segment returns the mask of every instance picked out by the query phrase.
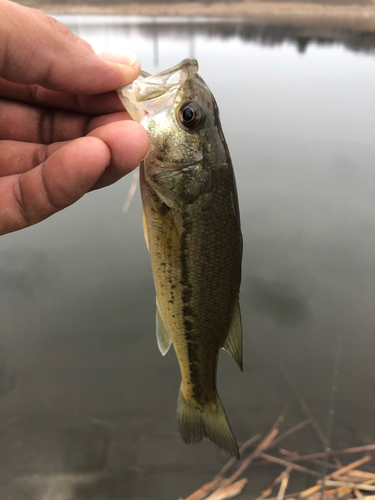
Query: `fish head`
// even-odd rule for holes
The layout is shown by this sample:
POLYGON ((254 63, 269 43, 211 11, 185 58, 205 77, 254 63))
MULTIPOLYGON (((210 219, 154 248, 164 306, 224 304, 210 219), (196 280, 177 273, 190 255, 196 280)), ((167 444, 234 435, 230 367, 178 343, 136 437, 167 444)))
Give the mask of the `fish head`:
POLYGON ((213 163, 218 160, 215 157, 226 149, 225 141, 221 131, 216 102, 206 83, 198 74, 198 61, 190 59, 186 59, 179 64, 168 70, 153 76, 143 73, 130 85, 118 89, 119 96, 132 118, 142 124, 150 136, 150 148, 146 162, 159 168, 178 169, 194 165, 201 165, 204 159, 211 159, 213 163))

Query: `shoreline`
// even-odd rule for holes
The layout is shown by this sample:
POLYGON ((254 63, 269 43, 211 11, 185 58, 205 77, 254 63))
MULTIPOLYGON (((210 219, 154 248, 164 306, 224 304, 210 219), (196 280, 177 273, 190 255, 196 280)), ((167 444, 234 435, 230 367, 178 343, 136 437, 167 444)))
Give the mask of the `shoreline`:
POLYGON ((230 19, 262 25, 270 24, 275 25, 288 25, 298 27, 316 27, 340 30, 375 32, 375 0, 372 4, 356 5, 327 5, 311 3, 285 2, 273 2, 245 0, 241 2, 226 3, 216 2, 209 5, 198 3, 154 4, 122 4, 98 5, 54 4, 31 2, 23 2, 28 6, 37 8, 48 14, 83 14, 149 16, 222 18, 226 20, 230 19))

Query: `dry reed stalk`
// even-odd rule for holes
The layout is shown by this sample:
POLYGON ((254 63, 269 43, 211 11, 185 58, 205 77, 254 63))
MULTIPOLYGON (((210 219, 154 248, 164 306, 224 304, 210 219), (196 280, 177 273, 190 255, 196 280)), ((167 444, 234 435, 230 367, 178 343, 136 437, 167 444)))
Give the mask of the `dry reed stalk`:
POLYGON ((369 455, 367 455, 362 458, 349 464, 334 472, 327 476, 327 479, 334 478, 338 476, 342 475, 349 471, 351 471, 356 468, 363 464, 369 462, 373 458, 369 455))
MULTIPOLYGON (((309 460, 310 462, 321 467, 326 466, 331 469, 338 470, 342 467, 338 465, 330 463, 325 464, 324 461, 316 458, 313 458, 309 460)), ((288 450, 278 448, 278 452, 288 457, 294 457, 299 454, 295 453, 297 452, 292 452, 288 450)))
POLYGON ((122 213, 127 213, 132 201, 137 188, 139 177, 139 170, 137 170, 133 172, 133 174, 132 179, 126 199, 122 208, 122 213))
POLYGON ((356 488, 354 490, 355 497, 359 500, 363 500, 364 499, 364 495, 356 488))
POLYGON ((325 464, 323 460, 315 459, 311 459, 310 462, 321 467, 325 466, 326 464, 327 468, 338 470, 340 469, 340 466, 336 464, 329 463, 325 464))
MULTIPOLYGON (((212 494, 217 488, 221 488, 222 483, 224 482, 223 477, 226 471, 235 463, 237 459, 231 458, 210 483, 207 483, 194 493, 184 500, 203 500, 209 498, 211 498, 212 494)), ((240 450, 240 454, 244 451, 262 436, 258 433, 257 435, 248 440, 241 446, 240 450)))
POLYGON ((247 457, 234 473, 224 482, 225 485, 233 483, 247 468, 252 462, 263 450, 267 448, 278 433, 278 429, 274 428, 265 438, 251 455, 247 457))
MULTIPOLYGON (((291 493, 293 494, 288 494, 284 495, 284 499, 288 499, 297 498, 295 499, 299 498, 298 493, 291 493)), ((266 500, 277 500, 277 496, 273 496, 275 497, 270 497, 266 500)))
MULTIPOLYGON (((349 464, 334 472, 327 476, 326 481, 332 478, 336 477, 340 477, 347 472, 354 472, 353 469, 371 460, 371 456, 366 455, 365 457, 349 464)), ((320 496, 320 491, 322 487, 321 483, 299 493, 299 498, 316 497, 320 496)), ((330 490, 330 494, 333 494, 334 491, 337 491, 337 487, 335 490, 330 490)), ((328 495, 328 491, 326 491, 324 496, 328 495)), ((326 482, 327 486, 329 484, 326 482)))
MULTIPOLYGON (((333 480, 335 480, 349 482, 362 484, 364 483, 363 478, 354 477, 347 475, 343 475, 336 478, 333 478, 333 480)), ((328 476, 327 477, 329 480, 328 476)))
POLYGON ((226 487, 221 487, 216 490, 213 494, 206 498, 206 500, 223 500, 231 498, 238 495, 241 492, 248 481, 246 478, 244 478, 226 487))
MULTIPOLYGON (((221 476, 235 461, 232 459, 227 463, 213 481, 205 485, 184 500, 208 500, 209 497, 212 500, 212 496, 219 488, 223 491, 230 486, 233 485, 236 480, 257 456, 270 445, 279 432, 278 427, 283 421, 289 405, 287 405, 281 413, 271 428, 269 432, 263 440, 254 451, 238 468, 228 479, 221 476)), ((254 443, 256 436, 251 439, 254 443)), ((247 444, 247 441, 243 446, 247 444)))
POLYGON ((284 476, 284 472, 286 471, 283 471, 270 485, 261 492, 261 495, 255 500, 261 500, 268 497, 271 493, 274 488, 279 484, 284 476))
POLYGON ((312 419, 308 418, 303 421, 288 430, 282 434, 276 439, 273 441, 272 445, 267 449, 275 447, 273 446, 275 446, 284 439, 286 438, 305 427, 307 424, 311 423, 311 420, 312 419))
MULTIPOLYGON (((239 464, 237 468, 229 478, 223 476, 236 461, 232 459, 223 467, 214 479, 184 500, 223 500, 231 498, 241 493, 247 482, 246 478, 238 480, 239 476, 257 459, 264 459, 256 461, 256 464, 267 463, 276 463, 287 468, 265 489, 257 500, 290 500, 294 499, 317 500, 321 497, 321 490, 323 486, 323 480, 318 480, 316 485, 306 490, 291 494, 286 494, 286 489, 288 485, 291 470, 295 470, 315 476, 322 476, 318 472, 294 463, 303 460, 318 461, 326 456, 325 451, 308 455, 302 455, 286 450, 279 450, 288 460, 270 455, 264 452, 272 446, 301 429, 310 422, 310 418, 303 421, 282 434, 276 439, 279 433, 279 428, 284 419, 287 407, 279 416, 265 437, 251 454, 239 464), (280 483, 280 487, 277 496, 269 497, 270 493, 280 483)), ((375 495, 363 495, 363 492, 375 492, 375 473, 366 471, 356 470, 359 466, 369 463, 372 459, 371 455, 366 455, 361 458, 337 469, 337 466, 330 464, 335 470, 326 476, 324 483, 331 488, 324 491, 324 499, 341 500, 345 498, 356 498, 360 500, 375 500, 375 495)), ((375 444, 332 451, 332 455, 341 455, 375 450, 375 444)), ((260 438, 260 434, 247 441, 241 446, 240 451, 242 452, 260 438)))
MULTIPOLYGON (((315 459, 311 459, 310 462, 321 467, 327 465, 327 467, 333 469, 338 470, 342 467, 335 464, 330 464, 332 463, 325 464, 323 460, 315 459)), ((279 449, 278 452, 288 457, 293 456, 294 456, 298 453, 289 451, 290 450, 279 449)))
POLYGON ((222 480, 221 478, 214 480, 211 482, 204 485, 198 490, 185 499, 186 500, 201 500, 206 499, 208 494, 213 491, 218 486, 219 486, 222 480))
MULTIPOLYGON (((337 488, 330 490, 326 490, 324 494, 324 498, 328 498, 339 499, 346 498, 350 496, 351 496, 351 490, 345 487, 339 487, 341 488, 337 488)), ((322 494, 320 494, 315 497, 310 499, 313 500, 320 499, 321 495, 322 494)))
MULTIPOLYGON (((286 499, 290 500, 294 498, 294 499, 298 500, 302 498, 305 500, 316 500, 320 498, 321 494, 320 492, 303 497, 301 497, 299 492, 295 492, 284 496, 284 499, 286 499)), ((325 493, 324 498, 326 498, 326 496, 331 496, 337 494, 337 493, 340 488, 336 488, 332 490, 327 490, 325 493)), ((267 499, 270 500, 277 500, 277 497, 271 497, 267 499)), ((345 487, 340 489, 344 492, 348 489, 345 487)), ((366 499, 367 500, 368 496, 366 499)))
POLYGON ((289 406, 288 404, 281 413, 271 428, 269 432, 263 440, 254 451, 254 452, 249 455, 238 468, 229 478, 225 480, 223 486, 226 486, 233 483, 244 471, 251 464, 254 459, 258 457, 260 453, 268 448, 272 443, 275 438, 279 432, 278 428, 283 421, 285 417, 286 412, 289 406))
MULTIPOLYGON (((375 491, 375 486, 371 486, 375 481, 375 477, 365 482, 363 482, 364 477, 369 477, 361 475, 363 471, 355 471, 354 469, 370 461, 372 457, 367 455, 335 471, 326 477, 325 482, 325 485, 334 487, 325 491, 324 498, 328 498, 343 499, 344 496, 350 495, 356 491, 363 497, 361 491, 375 491), (361 473, 355 478, 360 481, 359 483, 353 481, 353 478, 350 478, 349 474, 354 474, 357 472, 361 473)), ((323 485, 323 481, 319 480, 316 485, 303 491, 287 495, 284 496, 284 499, 291 499, 318 500, 321 496, 321 490, 323 485)), ((269 500, 278 500, 276 496, 268 499, 269 500)), ((364 499, 368 500, 368 495, 364 499)))
MULTIPOLYGON (((359 485, 356 485, 357 487, 353 489, 350 485, 350 480, 349 483, 345 482, 345 486, 340 486, 333 488, 335 489, 325 490, 324 497, 330 496, 334 496, 337 498, 341 498, 346 495, 348 495, 357 490, 359 491, 359 485)), ((319 481, 319 484, 301 493, 301 497, 306 499, 308 498, 312 500, 317 500, 321 495, 320 491, 323 485, 323 481, 319 481)), ((325 484, 328 485, 329 481, 325 480, 325 484)), ((339 483, 335 481, 336 485, 339 483)), ((366 496, 366 500, 369 498, 366 496)), ((371 483, 372 481, 367 482, 371 483)))
MULTIPOLYGON (((375 450, 375 443, 370 445, 366 445, 357 447, 353 447, 339 450, 334 450, 329 453, 333 456, 336 455, 341 455, 354 453, 358 453, 375 450)), ((315 459, 316 458, 324 458, 326 453, 327 452, 320 452, 307 455, 292 454, 291 455, 289 451, 288 456, 289 461, 293 462, 298 461, 315 459)), ((281 453, 285 454, 286 450, 277 450, 281 453)))
MULTIPOLYGON (((231 466, 237 462, 236 458, 231 458, 227 463, 219 472, 216 476, 213 481, 220 479, 231 466)), ((240 455, 252 444, 256 441, 261 438, 261 434, 258 434, 253 437, 245 442, 239 449, 240 455)))
MULTIPOLYGON (((352 489, 356 488, 363 491, 375 491, 375 485, 372 485, 368 484, 369 482, 359 484, 350 482, 340 481, 330 480, 326 480, 325 483, 328 486, 344 487, 352 489)), ((371 482, 375 482, 375 479, 374 481, 371 482)))
POLYGON ((282 476, 280 488, 277 496, 277 500, 283 500, 285 495, 285 493, 289 480, 291 470, 290 466, 289 468, 288 466, 282 474, 282 476))
POLYGON ((358 477, 370 479, 375 479, 375 474, 367 471, 360 471, 354 470, 350 472, 350 476, 351 475, 358 477))
POLYGON ((277 463, 296 470, 318 477, 321 477, 321 474, 317 472, 290 462, 264 453, 260 453, 259 456, 271 462, 277 463))
POLYGON ((309 497, 314 494, 320 491, 322 487, 323 486, 319 484, 312 487, 299 493, 299 497, 302 498, 309 497))
POLYGON ((279 448, 278 451, 279 453, 284 455, 286 456, 293 457, 299 455, 298 452, 295 452, 281 448, 279 448))
MULTIPOLYGON (((333 483, 332 486, 335 486, 335 488, 325 491, 324 498, 329 498, 333 497, 337 499, 350 494, 356 490, 369 491, 374 491, 375 486, 372 486, 368 484, 360 484, 362 485, 348 483, 344 482, 334 481, 326 481, 326 485, 330 485, 329 483, 333 483)), ((284 498, 289 500, 293 499, 316 500, 320 498, 321 494, 320 490, 323 484, 319 484, 305 491, 289 494, 284 496, 284 498)), ((364 495, 365 500, 375 500, 375 495, 364 495)), ((268 500, 277 500, 277 496, 268 498, 268 500)))

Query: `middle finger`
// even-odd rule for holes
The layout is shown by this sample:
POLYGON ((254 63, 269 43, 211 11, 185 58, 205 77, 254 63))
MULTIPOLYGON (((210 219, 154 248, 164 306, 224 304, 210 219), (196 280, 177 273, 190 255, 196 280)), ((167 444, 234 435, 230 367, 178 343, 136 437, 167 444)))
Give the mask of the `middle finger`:
POLYGON ((42 144, 48 144, 70 140, 86 135, 88 127, 91 121, 94 121, 95 126, 99 126, 104 122, 122 120, 131 118, 126 112, 122 112, 96 117, 88 116, 84 114, 76 113, 58 109, 35 106, 17 101, 0 98, 0 140, 8 140, 30 142, 42 144))
MULTIPOLYGON (((54 142, 48 145, 39 143, 11 140, 0 140, 0 177, 2 176, 23 173, 33 168, 43 162, 56 151, 67 143, 67 141, 54 142)), ((118 138, 119 134, 126 138, 130 132, 134 138, 134 129, 129 127, 135 125, 126 112, 119 112, 92 118, 88 123, 86 132, 93 136, 97 136, 109 144, 118 143, 118 138), (115 122, 121 122, 118 126, 106 128, 115 122), (98 129, 97 134, 94 129, 98 129)), ((139 144, 144 144, 144 138, 138 138, 136 144, 138 149, 139 144)), ((129 157, 129 151, 127 151, 125 156, 129 157)), ((126 146, 122 145, 122 149, 126 146)), ((120 170, 123 167, 119 166, 120 170)), ((115 150, 116 146, 112 148, 115 150)))
POLYGON ((82 114, 49 108, 45 108, 29 105, 18 101, 14 101, 0 98, 0 140, 11 140, 49 144, 54 142, 70 140, 84 135, 88 121, 92 118, 82 114))

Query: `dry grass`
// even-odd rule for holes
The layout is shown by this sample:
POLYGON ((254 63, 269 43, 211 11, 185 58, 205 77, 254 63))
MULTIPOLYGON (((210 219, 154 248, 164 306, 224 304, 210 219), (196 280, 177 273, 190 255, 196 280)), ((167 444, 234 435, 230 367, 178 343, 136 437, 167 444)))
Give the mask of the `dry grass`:
MULTIPOLYGON (((276 463, 284 467, 283 471, 260 493, 257 500, 267 499, 272 500, 295 499, 320 500, 324 491, 323 497, 328 500, 343 499, 358 499, 375 500, 375 473, 359 468, 361 466, 369 465, 373 457, 368 453, 375 450, 375 444, 337 450, 330 453, 328 467, 335 470, 324 478, 321 473, 316 470, 316 459, 325 457, 327 452, 321 452, 308 455, 302 455, 281 449, 271 455, 264 451, 275 447, 275 444, 280 442, 278 438, 280 425, 284 419, 284 411, 277 420, 267 435, 254 450, 249 453, 244 452, 251 444, 260 439, 259 435, 252 438, 241 447, 242 458, 238 463, 232 458, 212 481, 204 485, 184 500, 222 500, 235 497, 240 494, 250 478, 252 473, 251 466, 276 463), (292 493, 287 493, 289 479, 294 470, 317 477, 316 485, 307 489, 292 493), (351 461, 346 465, 341 467, 330 461, 335 457, 353 454, 364 454, 361 458, 351 461), (307 462, 307 466, 302 466, 297 463, 302 461, 307 462), (275 491, 275 496, 269 496, 275 491), (248 477, 241 477, 246 473, 248 477), (231 474, 226 474, 231 470, 231 474)), ((283 433, 284 438, 301 430, 306 420, 283 433)))
POLYGON ((249 451, 250 446, 260 439, 260 435, 255 436, 240 447, 241 459, 238 463, 234 458, 230 460, 210 483, 206 484, 184 500, 222 500, 235 497, 240 494, 250 479, 252 473, 256 474, 253 468, 258 465, 278 464, 283 468, 277 477, 259 493, 257 500, 266 499, 270 500, 299 499, 315 500, 324 499, 329 500, 358 499, 375 500, 375 475, 370 464, 373 459, 371 452, 375 452, 375 444, 347 448, 336 450, 328 447, 327 439, 306 402, 300 393, 297 386, 285 367, 281 366, 282 372, 302 410, 308 418, 280 434, 280 428, 285 419, 289 406, 284 409, 264 438, 253 451, 249 451), (318 452, 306 455, 276 447, 282 442, 291 436, 298 433, 307 426, 311 426, 323 450, 318 452), (314 486, 300 491, 288 493, 289 480, 294 471, 318 478, 314 486), (344 466, 340 460, 349 458, 349 462, 344 466), (352 458, 354 454, 361 457, 352 458), (328 474, 321 472, 331 470, 328 474))
POLYGON ((114 0, 110 3, 99 2, 98 0, 83 0, 83 3, 72 0, 55 1, 31 0, 21 0, 21 3, 38 8, 47 13, 111 14, 159 16, 198 16, 247 19, 253 23, 282 25, 287 23, 293 26, 307 26, 332 27, 355 31, 375 31, 375 0, 336 0, 316 1, 312 0, 302 1, 271 1, 253 0, 214 2, 202 1, 176 2, 169 0, 160 3, 151 1, 129 2, 114 0))

